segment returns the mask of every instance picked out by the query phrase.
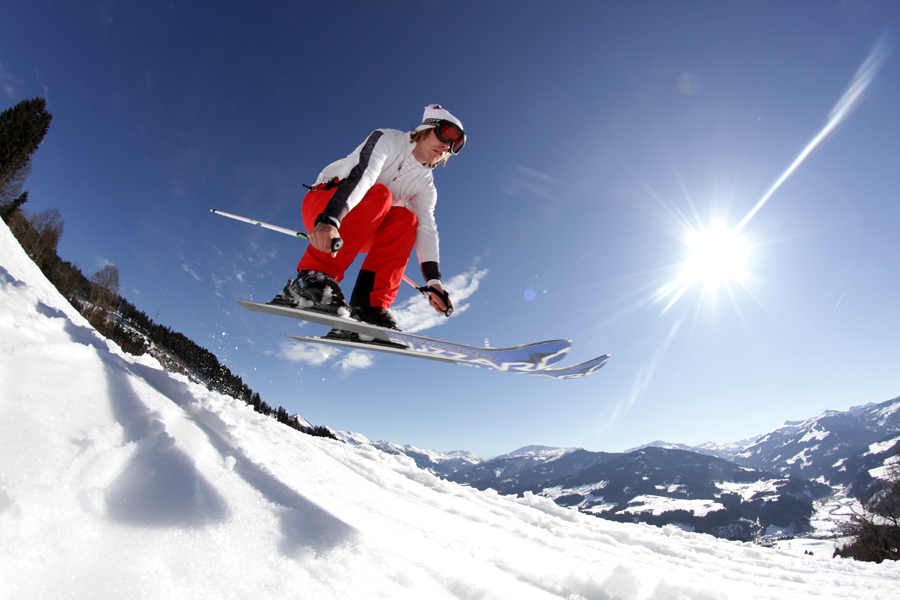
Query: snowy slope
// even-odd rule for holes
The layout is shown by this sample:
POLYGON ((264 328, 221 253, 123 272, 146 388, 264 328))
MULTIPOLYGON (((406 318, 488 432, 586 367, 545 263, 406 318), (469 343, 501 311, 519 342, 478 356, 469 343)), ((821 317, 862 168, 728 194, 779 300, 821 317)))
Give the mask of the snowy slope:
POLYGON ((884 402, 851 408, 847 411, 826 411, 820 415, 801 422, 788 422, 782 427, 764 436, 735 456, 733 461, 740 465, 813 479, 818 479, 833 486, 849 486, 864 489, 872 480, 868 474, 870 470, 883 467, 884 463, 896 455, 900 438, 900 398, 895 398, 884 402), (867 474, 863 481, 857 481, 859 473, 867 474))
POLYGON ((369 445, 389 454, 405 456, 413 460, 418 467, 440 476, 445 476, 473 465, 479 463, 482 459, 467 451, 442 452, 428 449, 423 449, 410 445, 401 445, 387 441, 373 441, 358 433, 354 433, 338 431, 336 434, 338 438, 350 444, 359 445, 369 445))
POLYGON ((612 523, 558 507, 550 500, 529 495, 519 500, 452 484, 416 467, 411 459, 388 454, 372 447, 307 436, 256 413, 242 403, 165 372, 153 360, 128 357, 99 337, 27 260, 4 226, 0 226, 0 587, 0 599, 94 598, 429 598, 619 598, 623 599, 726 598, 894 598, 900 585, 900 564, 873 565, 723 541, 674 529, 612 523))

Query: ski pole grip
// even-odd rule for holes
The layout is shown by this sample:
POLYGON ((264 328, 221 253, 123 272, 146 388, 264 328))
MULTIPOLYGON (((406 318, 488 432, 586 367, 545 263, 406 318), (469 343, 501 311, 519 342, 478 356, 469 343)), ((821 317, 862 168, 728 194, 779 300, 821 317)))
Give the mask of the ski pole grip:
POLYGON ((343 245, 343 240, 340 238, 335 238, 331 240, 331 251, 333 252, 337 252, 343 245))
POLYGON ((416 288, 425 293, 432 293, 438 296, 443 302, 446 307, 444 311, 445 316, 448 317, 452 315, 454 310, 448 292, 444 291, 440 291, 433 287, 429 286, 425 288, 416 288))

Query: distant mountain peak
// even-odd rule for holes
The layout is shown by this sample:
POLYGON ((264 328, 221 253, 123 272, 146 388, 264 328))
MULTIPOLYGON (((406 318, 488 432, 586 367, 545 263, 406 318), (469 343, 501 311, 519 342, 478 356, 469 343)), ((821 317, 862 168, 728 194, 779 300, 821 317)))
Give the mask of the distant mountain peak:
POLYGON ((529 456, 541 457, 545 457, 564 454, 575 450, 575 448, 565 448, 551 447, 540 445, 528 445, 501 456, 505 458, 529 456))

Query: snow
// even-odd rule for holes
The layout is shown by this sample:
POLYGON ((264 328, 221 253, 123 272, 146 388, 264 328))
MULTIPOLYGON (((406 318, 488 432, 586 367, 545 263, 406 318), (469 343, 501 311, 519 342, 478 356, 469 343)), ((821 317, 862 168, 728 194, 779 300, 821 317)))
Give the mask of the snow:
POLYGON ((889 467, 886 463, 885 465, 871 469, 868 472, 870 476, 876 479, 887 480, 890 472, 889 467))
POLYGON ((880 454, 891 450, 896 443, 900 440, 900 436, 897 436, 890 439, 874 443, 869 446, 867 452, 862 455, 865 456, 875 454, 880 454))
POLYGON ((648 512, 654 515, 660 515, 668 512, 680 510, 691 512, 697 517, 704 517, 709 513, 725 509, 724 505, 710 500, 696 499, 681 499, 651 495, 641 495, 635 497, 622 512, 636 514, 648 512))
MULTIPOLYGON (((601 502, 601 503, 594 504, 586 508, 580 508, 581 511, 585 513, 596 514, 598 515, 610 510, 613 510, 619 506, 615 503, 605 503, 601 502)), ((596 500, 596 498, 589 497, 588 500, 596 500)))
POLYGON ((894 404, 886 407, 875 413, 879 416, 879 424, 882 425, 887 422, 888 418, 894 413, 900 410, 900 404, 894 404))
POLYGON ((773 495, 777 493, 776 487, 780 480, 762 480, 758 482, 748 483, 726 482, 720 482, 716 484, 723 494, 737 494, 741 496, 743 502, 747 502, 758 496, 762 497, 768 495, 773 495))
POLYGON ((801 466, 806 466, 810 464, 812 460, 810 455, 819 449, 819 445, 813 445, 815 446, 805 448, 799 453, 793 457, 784 460, 785 463, 792 465, 799 460, 801 461, 801 466))
MULTIPOLYGON (((811 518, 811 524, 817 535, 822 536, 830 534, 838 535, 840 525, 847 522, 855 514, 863 514, 863 508, 859 500, 847 496, 846 488, 841 488, 838 492, 814 503, 814 514, 811 518)), ((842 541, 839 545, 843 545, 842 541)))
POLYGON ((806 443, 815 440, 821 441, 830 435, 830 432, 822 430, 809 429, 799 441, 799 443, 806 443))
POLYGON ((536 445, 531 445, 515 450, 498 458, 507 458, 524 457, 531 458, 535 460, 542 460, 547 461, 561 457, 569 453, 573 452, 576 448, 558 448, 536 445))
MULTIPOLYGON (((609 481, 603 480, 599 482, 571 488, 564 488, 561 486, 556 486, 549 488, 545 488, 541 493, 542 496, 555 500, 566 495, 577 494, 585 497, 588 502, 602 499, 599 497, 594 496, 592 492, 598 491, 603 489, 608 485, 609 481)), ((614 503, 610 506, 616 506, 614 503)))
MULTIPOLYGON (((900 439, 900 435, 890 439, 871 444, 866 452, 863 456, 874 454, 880 454, 891 450, 900 439)), ((881 466, 868 470, 871 477, 884 480, 888 478, 891 464, 897 464, 892 462, 888 462, 881 466)))
POLYGON ((4 228, 0 226, 0 535, 0 599, 90 598, 95 599, 161 598, 224 599, 342 598, 589 599, 895 598, 900 581, 900 565, 859 563, 818 552, 813 556, 721 540, 668 527, 613 523, 563 508, 540 496, 507 497, 446 482, 415 466, 410 458, 385 453, 366 443, 356 445, 305 435, 254 412, 245 404, 168 373, 154 359, 129 357, 97 334, 52 288, 4 228))

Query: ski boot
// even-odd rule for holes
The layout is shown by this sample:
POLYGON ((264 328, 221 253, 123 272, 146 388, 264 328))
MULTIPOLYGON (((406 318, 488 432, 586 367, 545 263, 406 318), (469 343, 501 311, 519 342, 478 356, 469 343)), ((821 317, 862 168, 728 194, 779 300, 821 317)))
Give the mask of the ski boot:
POLYGON ((322 272, 313 270, 300 270, 296 279, 289 280, 282 292, 277 295, 268 304, 315 311, 342 316, 349 316, 350 309, 341 292, 340 287, 334 279, 322 272))
POLYGON ((351 316, 361 322, 379 326, 387 329, 400 330, 395 319, 389 310, 383 307, 353 306, 351 316))

